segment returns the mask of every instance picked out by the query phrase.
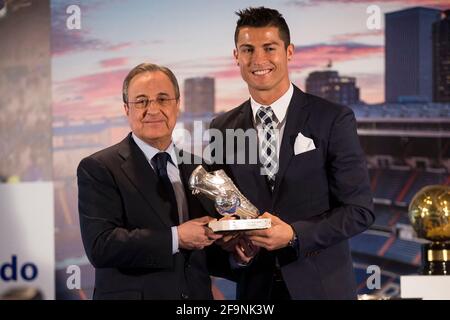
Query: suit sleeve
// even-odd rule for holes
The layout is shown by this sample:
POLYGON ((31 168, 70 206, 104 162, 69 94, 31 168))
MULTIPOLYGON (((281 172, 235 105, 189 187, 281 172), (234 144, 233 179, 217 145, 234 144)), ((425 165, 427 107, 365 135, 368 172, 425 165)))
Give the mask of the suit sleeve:
POLYGON ((309 254, 336 244, 366 230, 374 221, 373 207, 368 175, 364 154, 361 148, 356 129, 356 120, 351 109, 345 108, 334 120, 330 133, 326 166, 328 179, 331 209, 323 214, 309 221, 297 221, 293 225, 299 238, 299 256, 309 254))
POLYGON ((85 158, 80 164, 77 171, 79 196, 79 209, 81 233, 84 246, 88 257, 94 267, 99 268, 167 268, 173 265, 172 251, 172 237, 170 228, 158 230, 144 229, 137 228, 132 230, 126 228, 124 206, 120 192, 110 171, 98 161, 92 158, 85 158))

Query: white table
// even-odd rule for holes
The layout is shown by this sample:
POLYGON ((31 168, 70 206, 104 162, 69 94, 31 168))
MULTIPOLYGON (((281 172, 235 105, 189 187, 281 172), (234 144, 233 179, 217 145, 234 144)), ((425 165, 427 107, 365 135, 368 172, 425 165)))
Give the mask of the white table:
POLYGON ((442 276, 434 275, 436 276, 420 275, 413 275, 409 276, 400 276, 401 294, 401 298, 417 298, 427 300, 450 300, 450 276, 442 276))

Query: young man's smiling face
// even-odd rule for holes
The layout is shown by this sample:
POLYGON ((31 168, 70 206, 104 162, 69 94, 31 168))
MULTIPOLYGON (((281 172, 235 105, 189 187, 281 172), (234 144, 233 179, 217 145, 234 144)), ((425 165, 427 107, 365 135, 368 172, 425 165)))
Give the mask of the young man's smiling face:
POLYGON ((293 45, 289 44, 287 48, 281 38, 277 27, 242 27, 239 31, 234 56, 240 68, 242 78, 247 82, 250 93, 255 100, 259 98, 266 101, 258 101, 262 103, 267 102, 271 103, 279 98, 288 90, 290 83, 288 72, 288 62, 292 57, 294 50, 293 45))

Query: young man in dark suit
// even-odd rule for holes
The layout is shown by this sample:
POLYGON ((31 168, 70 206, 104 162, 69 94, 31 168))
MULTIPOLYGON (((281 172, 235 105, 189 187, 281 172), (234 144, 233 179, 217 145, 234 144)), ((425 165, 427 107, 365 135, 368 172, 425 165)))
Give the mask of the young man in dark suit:
POLYGON ((172 141, 172 133, 179 113, 180 95, 177 81, 170 69, 152 64, 141 64, 132 69, 125 79, 123 85, 124 110, 128 118, 132 132, 120 143, 96 153, 82 160, 78 168, 79 209, 82 239, 88 257, 95 268, 95 286, 94 299, 212 299, 211 284, 204 249, 222 236, 213 234, 206 224, 212 219, 197 198, 193 197, 187 189, 187 182, 195 166, 192 156, 184 154, 175 148, 172 141))
MULTIPOLYGON (((214 169, 223 168, 242 192, 263 213, 262 218, 270 218, 273 224, 270 229, 246 232, 243 238, 260 248, 259 252, 253 257, 245 246, 239 246, 244 254, 253 259, 246 267, 235 268, 239 275, 237 290, 237 299, 356 299, 356 288, 348 239, 368 228, 374 221, 373 207, 365 159, 357 134, 355 117, 351 109, 305 93, 290 82, 288 72, 288 63, 293 58, 294 48, 290 41, 289 29, 283 16, 276 10, 260 7, 240 11, 235 33, 235 45, 234 56, 242 77, 248 86, 250 98, 238 107, 214 119, 210 128, 219 129, 223 134, 226 147, 226 129, 258 130, 258 163, 216 165, 214 169)), ((247 150, 233 150, 250 158, 247 150)), ((226 162, 229 155, 220 160, 226 162)))

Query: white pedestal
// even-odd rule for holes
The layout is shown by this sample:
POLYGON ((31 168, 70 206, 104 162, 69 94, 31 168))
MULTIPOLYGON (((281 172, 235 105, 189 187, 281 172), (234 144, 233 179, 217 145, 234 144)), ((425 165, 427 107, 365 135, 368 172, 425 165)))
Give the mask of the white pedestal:
POLYGON ((401 298, 416 298, 426 300, 450 300, 450 276, 437 276, 416 275, 412 276, 400 276, 401 292, 401 298))

